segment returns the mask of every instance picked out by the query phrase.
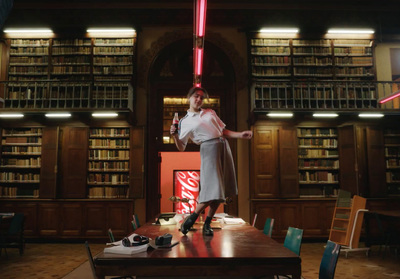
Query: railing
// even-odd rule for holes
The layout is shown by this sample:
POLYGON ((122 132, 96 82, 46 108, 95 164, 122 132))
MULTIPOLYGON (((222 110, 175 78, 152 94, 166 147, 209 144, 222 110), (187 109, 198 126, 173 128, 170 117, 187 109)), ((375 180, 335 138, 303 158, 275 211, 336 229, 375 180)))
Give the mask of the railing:
POLYGON ((252 84, 251 92, 252 96, 252 111, 257 112, 263 112, 267 110, 300 110, 337 110, 354 111, 365 110, 369 111, 386 110, 396 110, 400 112, 398 98, 383 105, 379 104, 378 101, 381 97, 387 96, 400 89, 400 82, 395 82, 387 81, 383 82, 365 81, 317 81, 313 82, 265 81, 257 81, 252 84))
POLYGON ((31 110, 63 110, 67 109, 72 110, 103 110, 107 109, 118 110, 126 110, 133 111, 133 89, 131 84, 125 81, 83 82, 49 81, 4 81, 0 83, 0 93, 1 101, 0 110, 22 110, 26 111, 31 110))

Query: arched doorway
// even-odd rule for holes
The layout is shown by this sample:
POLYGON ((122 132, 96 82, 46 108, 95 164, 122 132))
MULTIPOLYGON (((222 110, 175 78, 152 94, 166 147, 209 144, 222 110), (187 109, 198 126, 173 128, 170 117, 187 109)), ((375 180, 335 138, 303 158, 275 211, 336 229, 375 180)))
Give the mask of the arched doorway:
MULTIPOLYGON (((192 86, 193 72, 193 58, 192 54, 193 44, 192 38, 181 38, 162 48, 153 62, 149 72, 149 85, 147 125, 148 129, 147 138, 147 176, 146 199, 146 219, 149 220, 157 215, 160 211, 160 206, 161 192, 159 188, 159 162, 160 164, 159 152, 171 151, 176 152, 177 150, 174 144, 167 144, 163 142, 163 131, 164 111, 163 99, 167 96, 177 96, 186 97, 187 90, 192 86)), ((220 102, 220 117, 226 124, 228 129, 236 130, 236 94, 234 69, 230 60, 223 50, 210 42, 206 40, 205 45, 205 54, 203 72, 204 72, 202 85, 207 89, 211 96, 215 96, 219 98, 220 102)), ((233 214, 237 213, 237 203, 236 201, 229 206, 228 211, 233 214)), ((199 151, 198 145, 189 145, 186 150, 189 151, 199 151)), ((231 142, 232 152, 236 153, 236 146, 235 142, 231 142)))

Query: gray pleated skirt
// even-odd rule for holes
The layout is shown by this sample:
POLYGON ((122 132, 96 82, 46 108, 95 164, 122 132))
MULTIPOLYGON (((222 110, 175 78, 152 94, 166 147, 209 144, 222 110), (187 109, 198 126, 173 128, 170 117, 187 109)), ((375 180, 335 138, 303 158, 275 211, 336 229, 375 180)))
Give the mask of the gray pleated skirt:
POLYGON ((200 190, 198 200, 199 203, 203 203, 216 200, 223 202, 226 196, 230 196, 237 195, 237 187, 236 176, 232 154, 227 140, 221 137, 203 142, 200 147, 201 162, 200 177, 200 190))

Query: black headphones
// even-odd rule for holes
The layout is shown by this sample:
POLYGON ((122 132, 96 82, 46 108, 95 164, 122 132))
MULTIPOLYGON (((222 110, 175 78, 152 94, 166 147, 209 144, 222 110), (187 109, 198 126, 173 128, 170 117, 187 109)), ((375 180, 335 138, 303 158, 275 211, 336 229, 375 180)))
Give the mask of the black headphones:
POLYGON ((149 238, 145 236, 138 235, 134 235, 132 243, 131 242, 128 237, 123 238, 122 241, 122 245, 126 247, 137 246, 143 245, 149 243, 149 238))

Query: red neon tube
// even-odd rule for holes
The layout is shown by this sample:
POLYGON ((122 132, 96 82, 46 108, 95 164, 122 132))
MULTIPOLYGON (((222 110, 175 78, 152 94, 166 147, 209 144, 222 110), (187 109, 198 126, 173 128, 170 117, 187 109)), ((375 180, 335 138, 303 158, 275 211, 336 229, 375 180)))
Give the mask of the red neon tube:
POLYGON ((379 101, 380 104, 382 104, 394 99, 398 97, 400 97, 400 91, 398 91, 389 96, 380 100, 379 101))
POLYGON ((199 76, 202 75, 203 61, 203 49, 201 48, 196 48, 196 52, 195 69, 195 74, 199 76))
POLYGON ((207 0, 197 0, 197 4, 196 23, 196 36, 201 37, 203 37, 205 33, 206 16, 207 0))

